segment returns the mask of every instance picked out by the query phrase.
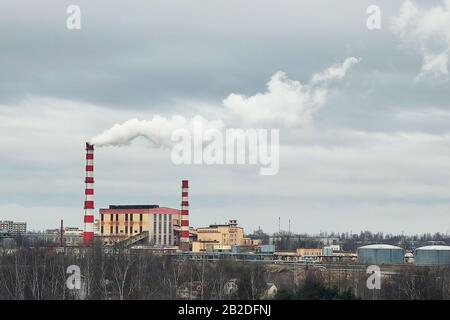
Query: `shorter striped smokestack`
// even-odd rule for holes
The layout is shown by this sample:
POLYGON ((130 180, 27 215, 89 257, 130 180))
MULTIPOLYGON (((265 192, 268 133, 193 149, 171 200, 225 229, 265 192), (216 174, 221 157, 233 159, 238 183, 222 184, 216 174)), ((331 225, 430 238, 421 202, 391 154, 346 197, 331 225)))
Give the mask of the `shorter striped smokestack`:
POLYGON ((189 251, 190 247, 189 240, 189 205, 188 194, 189 184, 188 180, 182 180, 182 197, 181 208, 180 231, 180 249, 183 251, 189 251))
POLYGON ((86 142, 86 165, 85 190, 84 213, 84 225, 83 242, 85 246, 89 246, 92 244, 94 236, 94 146, 86 142))

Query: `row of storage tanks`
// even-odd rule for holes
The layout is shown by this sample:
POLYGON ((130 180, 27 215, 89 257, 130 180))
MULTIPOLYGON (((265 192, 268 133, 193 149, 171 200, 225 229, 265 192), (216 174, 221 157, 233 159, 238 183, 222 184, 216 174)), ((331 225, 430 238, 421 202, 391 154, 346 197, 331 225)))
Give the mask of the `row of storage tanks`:
MULTIPOLYGON (((380 244, 375 244, 357 248, 357 254, 358 262, 368 264, 403 264, 408 257, 407 253, 405 257, 405 250, 399 247, 390 245, 380 244)), ((431 266, 450 265, 450 246, 438 245, 434 245, 430 246, 426 246, 415 249, 414 260, 414 264, 421 266, 431 266)))

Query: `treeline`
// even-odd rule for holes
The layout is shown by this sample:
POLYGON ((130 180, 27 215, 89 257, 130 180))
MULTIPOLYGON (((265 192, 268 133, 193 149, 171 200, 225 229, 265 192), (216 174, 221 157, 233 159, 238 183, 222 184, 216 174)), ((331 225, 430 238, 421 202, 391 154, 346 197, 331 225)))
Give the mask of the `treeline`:
POLYGON ((68 254, 58 253, 47 248, 20 248, 16 250, 0 250, 0 300, 20 300, 25 299, 46 300, 95 299, 99 300, 112 299, 233 299, 262 299, 266 290, 265 268, 258 264, 225 261, 211 262, 179 261, 167 256, 157 256, 146 253, 133 254, 125 253, 105 254, 100 245, 90 250, 82 251, 78 254, 68 254), (81 284, 80 288, 72 290, 66 285, 71 274, 66 273, 69 266, 79 266, 81 284))
POLYGON ((303 278, 299 281, 292 281, 293 285, 283 287, 274 299, 298 300, 353 300, 357 299, 366 300, 450 300, 450 268, 417 267, 412 266, 399 269, 393 272, 389 275, 382 275, 380 282, 380 289, 374 289, 372 290, 367 287, 367 280, 369 276, 364 270, 358 270, 349 271, 344 265, 341 270, 326 271, 318 270, 305 270, 303 278))
POLYGON ((369 244, 380 243, 400 246, 408 250, 413 250, 417 247, 434 244, 450 245, 450 236, 440 233, 432 234, 428 233, 413 235, 391 234, 385 234, 381 232, 374 233, 370 231, 362 231, 359 233, 322 233, 316 236, 305 234, 296 234, 284 231, 277 232, 271 236, 265 233, 261 230, 258 230, 248 236, 253 239, 257 239, 261 240, 263 244, 273 243, 276 247, 278 251, 292 251, 298 248, 321 248, 326 245, 333 244, 340 244, 342 251, 355 252, 358 247, 369 244))
POLYGON ((280 290, 275 299, 286 300, 353 300, 357 299, 352 288, 348 287, 343 290, 338 287, 338 285, 327 286, 325 281, 318 273, 312 272, 307 272, 305 279, 298 285, 296 285, 289 289, 280 290))
POLYGON ((441 233, 429 234, 431 233, 426 233, 418 235, 406 235, 377 233, 373 233, 369 231, 363 231, 358 234, 354 234, 342 233, 339 237, 339 241, 341 244, 344 251, 355 251, 359 246, 367 244, 378 243, 388 244, 402 247, 408 250, 413 250, 418 247, 433 244, 450 245, 450 237, 441 233))
POLYGON ((125 252, 105 253, 100 244, 91 249, 68 254, 60 253, 48 248, 26 247, 5 250, 0 247, 0 300, 21 300, 25 299, 42 300, 68 300, 79 299, 116 300, 135 299, 139 300, 162 299, 243 299, 247 300, 270 299, 444 299, 450 299, 450 268, 434 268, 410 266, 402 266, 394 269, 387 275, 382 276, 380 290, 368 290, 366 282, 369 276, 364 269, 355 270, 344 264, 331 269, 317 268, 311 266, 306 269, 300 267, 222 260, 212 262, 202 261, 178 260, 169 256, 156 256, 145 252, 133 253, 125 252), (67 273, 69 265, 79 267, 80 273, 80 286, 74 289, 74 274, 67 273))

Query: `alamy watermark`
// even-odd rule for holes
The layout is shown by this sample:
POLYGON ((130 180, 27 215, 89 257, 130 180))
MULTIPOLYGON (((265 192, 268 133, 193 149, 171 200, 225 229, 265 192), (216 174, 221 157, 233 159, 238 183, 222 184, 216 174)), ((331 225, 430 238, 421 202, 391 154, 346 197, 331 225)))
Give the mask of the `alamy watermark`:
POLYGON ((369 15, 366 21, 366 25, 369 30, 380 30, 381 28, 381 10, 379 6, 375 5, 371 5, 367 7, 366 12, 369 15))
MULTIPOLYGON (((66 8, 66 12, 69 16, 66 20, 66 25, 67 29, 72 30, 77 30, 81 29, 81 10, 80 6, 71 4, 66 8)), ((369 5, 366 10, 366 14, 369 15, 366 21, 366 25, 369 30, 381 30, 381 8, 377 5, 369 5)))
POLYGON ((77 5, 69 5, 66 10, 66 12, 69 16, 66 20, 66 25, 67 29, 72 30, 80 30, 81 28, 81 10, 79 6, 77 5))
POLYGON ((366 273, 370 274, 366 282, 366 285, 369 290, 380 290, 381 288, 381 270, 379 266, 375 265, 371 265, 367 267, 366 272, 366 273))
POLYGON ((79 266, 75 265, 69 265, 66 272, 69 275, 66 281, 66 285, 69 290, 80 290, 81 288, 81 271, 79 266))
POLYGON ((278 173, 279 169, 279 129, 227 129, 223 130, 215 129, 204 129, 201 123, 195 123, 192 131, 185 129, 178 129, 173 132, 171 138, 176 143, 171 152, 171 159, 173 163, 177 165, 184 164, 229 165, 260 165, 260 175, 274 175, 278 173))

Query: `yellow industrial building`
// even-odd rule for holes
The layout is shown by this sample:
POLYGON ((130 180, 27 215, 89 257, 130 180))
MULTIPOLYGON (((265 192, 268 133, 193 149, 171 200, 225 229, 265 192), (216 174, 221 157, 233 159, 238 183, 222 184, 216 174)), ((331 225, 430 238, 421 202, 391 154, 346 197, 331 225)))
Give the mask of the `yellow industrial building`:
POLYGON ((302 257, 307 256, 311 257, 312 256, 321 256, 323 255, 323 251, 322 249, 314 248, 298 248, 296 251, 297 255, 302 257))
POLYGON ((121 240, 135 236, 144 232, 148 232, 149 244, 160 246, 172 246, 175 242, 175 234, 173 220, 178 221, 179 210, 165 207, 160 207, 156 205, 112 205, 108 208, 104 208, 100 209, 100 233, 104 240, 104 244, 112 244, 121 240))
POLYGON ((195 230, 198 239, 192 243, 192 252, 213 251, 223 251, 230 250, 232 246, 241 246, 250 245, 253 243, 251 239, 244 237, 244 232, 243 228, 238 226, 236 220, 229 220, 229 224, 223 224, 211 225, 208 227, 200 227, 195 230))

